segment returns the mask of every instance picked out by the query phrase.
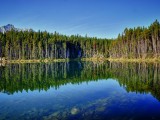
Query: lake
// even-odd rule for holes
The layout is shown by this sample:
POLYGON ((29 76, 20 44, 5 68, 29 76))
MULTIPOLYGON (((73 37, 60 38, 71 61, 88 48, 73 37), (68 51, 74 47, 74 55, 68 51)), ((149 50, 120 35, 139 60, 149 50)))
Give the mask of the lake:
POLYGON ((97 62, 81 62, 75 61, 73 62, 60 62, 48 63, 16 64, 8 64, 0 66, 0 120, 72 120, 101 120, 105 119, 110 120, 143 120, 151 119, 156 120, 160 119, 160 63, 125 63, 103 62, 95 63, 97 62))

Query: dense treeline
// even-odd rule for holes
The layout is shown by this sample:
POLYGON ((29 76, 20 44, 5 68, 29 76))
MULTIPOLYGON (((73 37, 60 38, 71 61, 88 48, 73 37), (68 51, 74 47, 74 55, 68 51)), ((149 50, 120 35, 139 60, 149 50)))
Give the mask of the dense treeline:
POLYGON ((5 33, 4 34, 0 33, 0 58, 4 57, 4 58, 8 60, 27 59, 47 59, 68 58, 79 58, 83 57, 85 58, 101 56, 102 57, 108 57, 109 53, 108 52, 110 41, 106 39, 99 39, 95 37, 92 38, 87 36, 83 37, 79 35, 74 35, 70 36, 62 35, 56 32, 54 34, 46 32, 47 31, 41 32, 42 31, 35 32, 32 30, 20 31, 12 30, 5 33))
POLYGON ((123 33, 118 35, 117 39, 113 40, 103 39, 99 39, 95 37, 89 37, 85 36, 85 37, 78 35, 74 35, 68 36, 57 33, 57 32, 53 33, 49 33, 45 31, 43 32, 40 31, 36 32, 30 29, 31 30, 22 31, 12 30, 4 33, 0 33, 0 59, 4 58, 8 60, 35 59, 48 59, 71 58, 89 58, 93 57, 100 58, 152 58, 160 58, 160 25, 157 20, 148 27, 144 27, 130 28, 131 29, 126 28, 123 33))
POLYGON ((120 85, 124 87, 128 92, 149 93, 150 93, 158 99, 160 100, 160 79, 159 81, 160 76, 159 71, 160 73, 160 64, 158 63, 153 64, 153 63, 148 64, 146 63, 116 63, 106 62, 102 63, 84 62, 52 62, 54 63, 43 64, 45 63, 27 64, 8 64, 8 65, 4 67, 0 66, 0 92, 6 93, 8 94, 12 94, 16 92, 22 92, 24 89, 25 91, 32 90, 47 90, 51 87, 58 89, 60 86, 65 85, 69 83, 74 84, 80 84, 84 82, 96 81, 100 79, 105 79, 112 78, 118 81, 120 85))
POLYGON ((160 23, 156 20, 155 22, 150 25, 150 26, 146 28, 147 27, 139 27, 131 29, 126 28, 122 34, 119 34, 117 40, 112 42, 111 47, 110 45, 109 56, 112 58, 148 58, 159 58, 160 56, 160 23))

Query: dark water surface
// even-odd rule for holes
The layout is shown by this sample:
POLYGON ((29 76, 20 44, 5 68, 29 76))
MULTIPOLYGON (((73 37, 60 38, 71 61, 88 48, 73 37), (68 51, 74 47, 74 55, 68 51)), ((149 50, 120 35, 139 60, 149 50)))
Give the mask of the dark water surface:
POLYGON ((60 62, 58 63, 52 63, 44 64, 40 63, 34 64, 9 64, 4 66, 0 66, 0 120, 44 120, 104 120, 102 119, 111 120, 148 120, 160 120, 160 63, 152 64, 154 63, 116 63, 104 62, 100 63, 86 62, 60 62))

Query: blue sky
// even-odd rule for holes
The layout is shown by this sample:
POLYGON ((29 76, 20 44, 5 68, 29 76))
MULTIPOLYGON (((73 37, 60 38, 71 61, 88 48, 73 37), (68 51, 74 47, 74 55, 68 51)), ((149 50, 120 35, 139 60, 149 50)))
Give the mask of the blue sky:
POLYGON ((31 28, 35 30, 46 30, 50 32, 56 31, 66 35, 77 34, 83 35, 94 36, 101 38, 113 38, 117 37, 118 33, 122 33, 125 27, 147 26, 157 19, 160 21, 160 0, 0 0, 0 27, 9 23, 13 25, 18 28, 31 28))

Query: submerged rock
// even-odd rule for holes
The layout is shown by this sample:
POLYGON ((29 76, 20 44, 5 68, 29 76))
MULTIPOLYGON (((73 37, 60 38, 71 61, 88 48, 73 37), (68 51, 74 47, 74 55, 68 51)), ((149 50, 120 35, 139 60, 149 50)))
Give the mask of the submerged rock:
POLYGON ((74 115, 78 114, 80 110, 79 109, 74 107, 74 108, 71 109, 71 114, 74 115))

